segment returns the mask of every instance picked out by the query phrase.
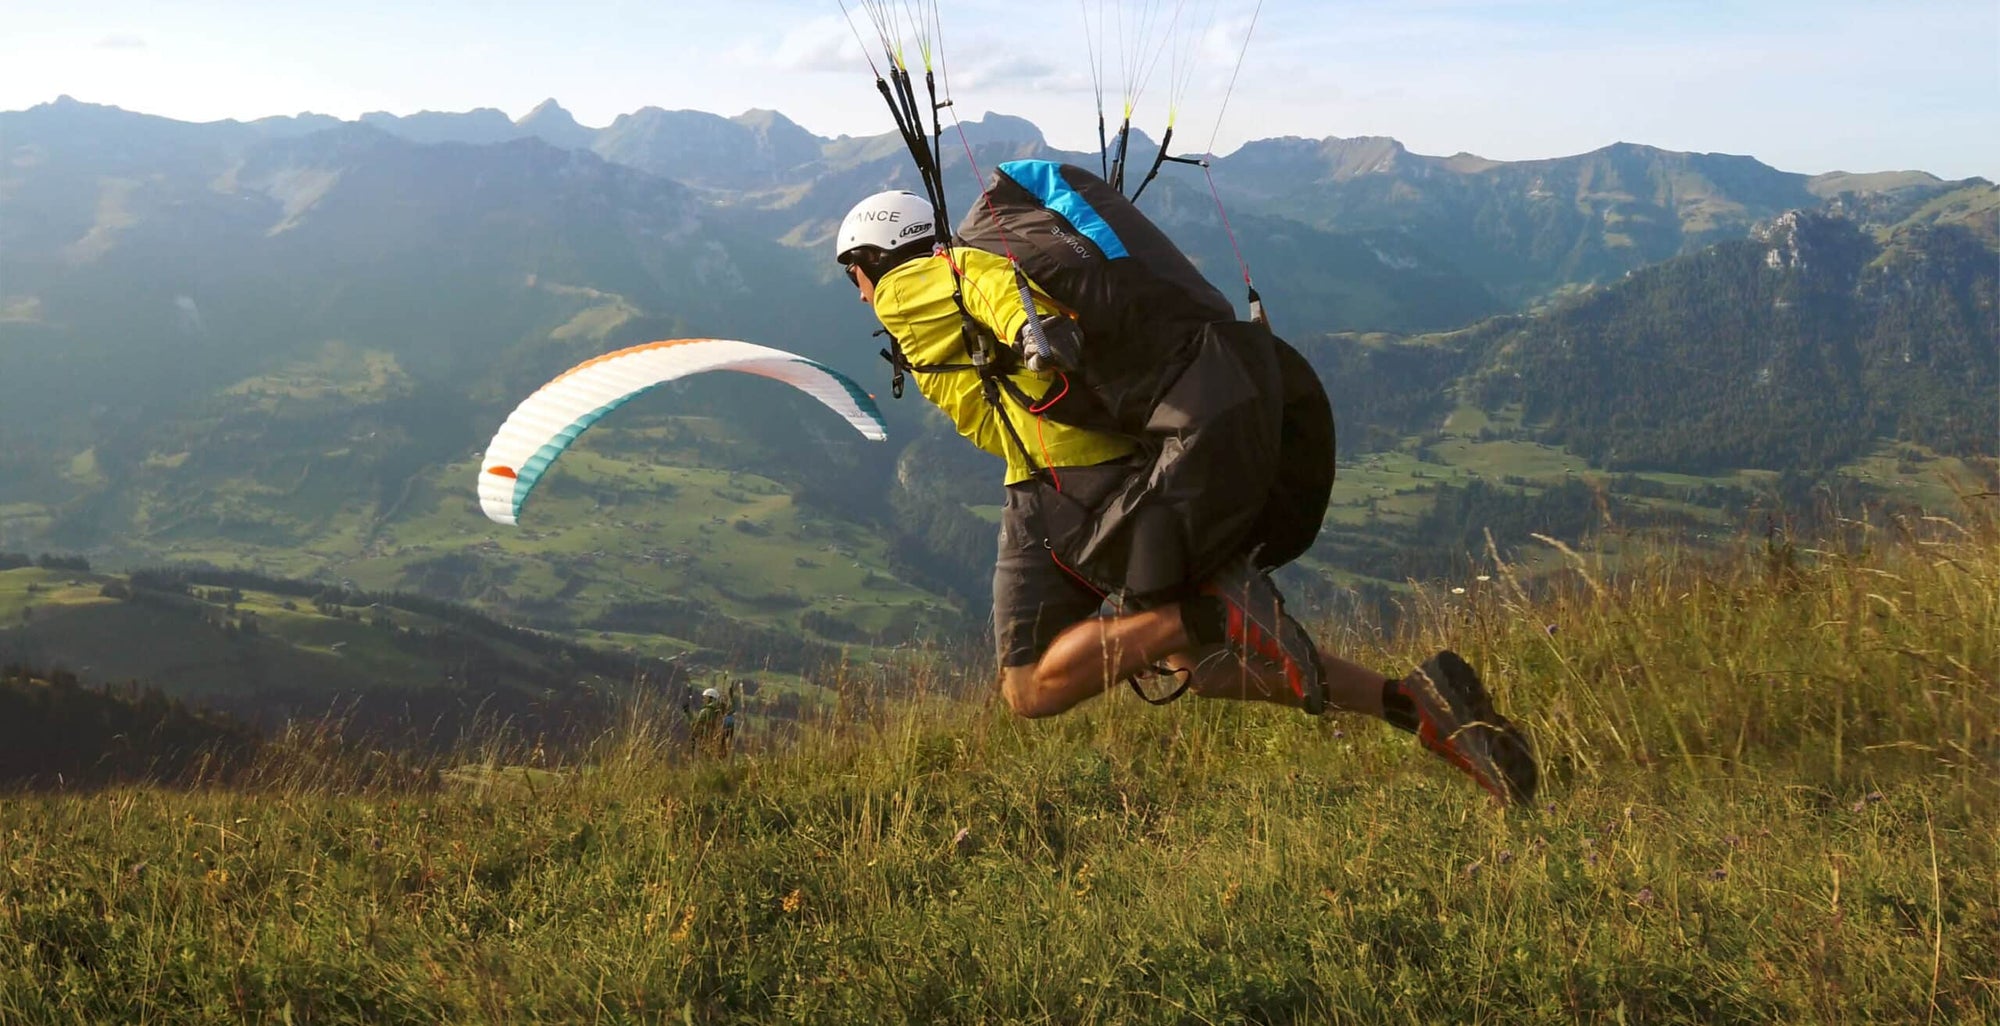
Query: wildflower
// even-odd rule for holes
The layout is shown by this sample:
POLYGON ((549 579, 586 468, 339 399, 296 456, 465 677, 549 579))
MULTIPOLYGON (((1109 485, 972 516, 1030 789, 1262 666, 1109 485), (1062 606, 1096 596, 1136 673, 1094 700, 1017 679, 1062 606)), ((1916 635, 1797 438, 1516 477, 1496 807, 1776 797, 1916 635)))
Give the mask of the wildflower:
POLYGON ((1514 857, 1514 853, 1510 850, 1503 850, 1497 855, 1496 862, 1503 866, 1510 864, 1514 857))
POLYGON ((1548 635, 1553 636, 1558 633, 1558 625, 1552 623, 1545 626, 1545 630, 1548 635))
POLYGON ((1728 876, 1728 871, 1724 868, 1716 868, 1707 875, 1710 880, 1718 882, 1726 880, 1728 876))
POLYGON ((795 888, 781 900, 781 909, 788 914, 798 913, 803 904, 802 895, 800 889, 795 888))
POLYGON ((1483 860, 1476 860, 1464 867, 1463 876, 1467 879, 1472 879, 1477 877, 1483 868, 1483 860))
POLYGON ((1633 903, 1641 907, 1649 907, 1655 902, 1655 896, 1653 890, 1649 887, 1644 887, 1634 896, 1633 903))
POLYGON ((1725 845, 1731 848, 1740 848, 1743 842, 1740 836, 1732 833, 1723 838, 1725 845))
POLYGON ((1332 737, 1337 739, 1344 738, 1344 730, 1337 728, 1335 728, 1332 733, 1332 737))
POLYGON ((1461 586, 1456 586, 1451 589, 1451 593, 1456 596, 1462 596, 1466 594, 1466 589, 1461 586))
POLYGON ((1492 579, 1490 575, 1482 574, 1481 575, 1477 575, 1476 580, 1482 583, 1488 582, 1492 579))

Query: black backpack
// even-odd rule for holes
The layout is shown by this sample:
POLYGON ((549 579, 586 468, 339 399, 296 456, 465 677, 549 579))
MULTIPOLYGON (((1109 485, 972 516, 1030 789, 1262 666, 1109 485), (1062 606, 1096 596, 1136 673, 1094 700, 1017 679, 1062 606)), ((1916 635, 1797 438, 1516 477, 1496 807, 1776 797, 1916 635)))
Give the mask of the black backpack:
POLYGON ((1149 466, 1093 508, 1051 513, 1043 524, 1052 546, 1076 569, 1108 590, 1136 599, 1167 598, 1248 548, 1267 569, 1298 558, 1318 536, 1333 478, 1334 421, 1323 387, 1306 360, 1261 324, 1236 320, 1234 308, 1153 223, 1116 189, 1083 168, 1036 159, 1003 163, 957 228, 959 243, 1012 258, 1038 289, 1075 316, 1084 338, 1080 365, 1060 398, 1038 410, 1057 421, 1137 438, 1149 466))

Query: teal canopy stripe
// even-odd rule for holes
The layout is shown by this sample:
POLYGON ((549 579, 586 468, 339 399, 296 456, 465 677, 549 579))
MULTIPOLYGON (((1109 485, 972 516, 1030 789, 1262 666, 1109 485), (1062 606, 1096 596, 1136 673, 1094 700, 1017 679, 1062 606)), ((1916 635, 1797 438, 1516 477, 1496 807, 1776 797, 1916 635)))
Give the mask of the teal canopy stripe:
POLYGON ((795 361, 825 373, 839 384, 861 411, 867 414, 886 434, 886 422, 874 398, 858 386, 853 380, 825 365, 805 357, 794 357, 795 361))
POLYGON ((517 518, 528 495, 547 468, 583 433, 603 417, 651 388, 638 390, 611 401, 583 415, 544 444, 518 469, 511 501, 511 513, 517 518))

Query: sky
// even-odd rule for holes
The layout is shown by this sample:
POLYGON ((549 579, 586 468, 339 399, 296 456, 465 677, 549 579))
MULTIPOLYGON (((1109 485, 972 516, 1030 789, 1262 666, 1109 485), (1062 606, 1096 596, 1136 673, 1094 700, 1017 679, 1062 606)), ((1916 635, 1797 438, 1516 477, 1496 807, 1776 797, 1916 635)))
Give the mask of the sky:
MULTIPOLYGON (((1030 118, 1059 146, 1095 149, 1098 83, 1115 124, 1125 93, 1137 90, 1136 123, 1156 139, 1174 105, 1179 148, 1226 152, 1249 140, 1274 136, 1394 136, 1416 152, 1523 159, 1579 153, 1624 140, 1678 150, 1748 154, 1787 171, 1919 170, 2000 180, 2000 3, 1995 0, 1493 0, 1015 0, 940 0, 940 52, 957 115, 968 119, 991 110, 1030 118)), ((314 0, 0 0, 0 110, 18 110, 63 96, 191 121, 313 112, 340 116, 496 107, 517 118, 550 97, 592 127, 644 106, 732 113, 773 108, 822 136, 891 131, 857 37, 876 39, 862 0, 847 0, 851 23, 835 0, 571 0, 567 2, 314 0)), ((923 8, 917 0, 871 0, 874 7, 923 8)))

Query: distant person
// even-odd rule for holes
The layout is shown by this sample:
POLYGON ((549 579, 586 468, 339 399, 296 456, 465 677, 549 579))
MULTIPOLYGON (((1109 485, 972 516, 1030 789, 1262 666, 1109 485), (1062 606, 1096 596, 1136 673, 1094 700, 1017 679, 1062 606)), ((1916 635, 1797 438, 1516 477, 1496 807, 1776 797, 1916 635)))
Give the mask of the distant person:
POLYGON ((1322 650, 1284 607, 1283 597, 1245 552, 1207 580, 1183 580, 1174 600, 1100 616, 1105 594, 1065 566, 1041 526, 1046 512, 1059 508, 1100 517, 1099 504, 1149 465, 1134 438, 1072 426, 1037 414, 1056 400, 1057 371, 1086 341, 1041 290, 1030 282, 1032 311, 1024 303, 1014 266, 998 255, 966 246, 940 247, 932 204, 914 193, 890 190, 855 204, 838 228, 834 255, 892 340, 891 362, 912 373, 922 394, 950 418, 960 435, 1006 462, 1005 496, 993 582, 993 618, 1002 696, 1014 714, 1033 718, 1061 714, 1118 682, 1161 666, 1204 697, 1267 701, 1316 713, 1340 709, 1383 718, 1465 772, 1502 801, 1528 802, 1536 791, 1537 769, 1524 736, 1496 711, 1476 671, 1454 652, 1442 651, 1408 674, 1386 676, 1322 650), (1000 342, 1011 362, 995 371, 974 368, 965 338, 966 316, 1000 342), (1038 346, 1055 360, 1021 356, 1031 314, 1039 324, 1038 346))
POLYGON ((701 706, 695 711, 690 724, 690 743, 697 754, 720 757, 728 755, 735 725, 734 711, 717 688, 710 687, 701 692, 701 706))

